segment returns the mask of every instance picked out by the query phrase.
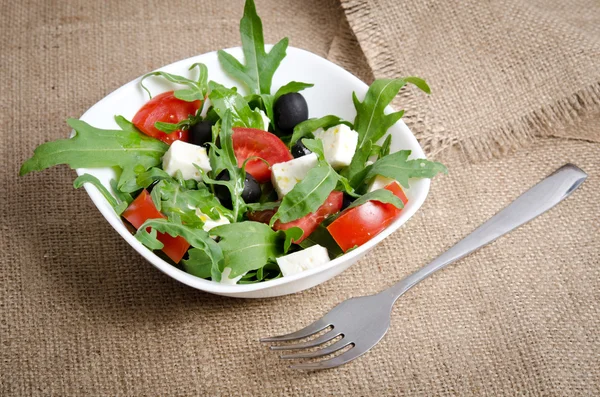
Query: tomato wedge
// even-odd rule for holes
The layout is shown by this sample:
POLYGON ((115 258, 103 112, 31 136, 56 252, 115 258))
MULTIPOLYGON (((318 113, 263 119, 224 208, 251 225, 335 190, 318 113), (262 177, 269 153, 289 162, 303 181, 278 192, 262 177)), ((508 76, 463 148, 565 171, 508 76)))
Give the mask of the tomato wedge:
POLYGON ((155 126, 156 122, 178 123, 192 115, 195 115, 202 103, 201 101, 187 102, 175 97, 173 91, 169 91, 153 97, 150 101, 143 105, 133 118, 132 123, 145 134, 161 140, 169 145, 176 140, 188 141, 188 131, 184 131, 178 130, 168 134, 159 130, 155 126))
MULTIPOLYGON (((374 201, 370 201, 363 204, 345 211, 334 221, 326 228, 344 252, 356 246, 360 246, 382 231, 400 214, 401 210, 391 204, 374 201)), ((397 182, 393 182, 384 187, 399 197, 405 205, 408 200, 402 189, 397 182)))
MULTIPOLYGON (((123 213, 122 216, 137 229, 148 219, 167 218, 157 210, 148 191, 144 189, 141 193, 128 207, 123 213)), ((164 244, 163 252, 177 264, 187 251, 190 245, 183 237, 173 237, 164 233, 157 233, 157 239, 164 244)))
MULTIPOLYGON (((241 168, 245 160, 251 157, 260 157, 266 161, 271 165, 292 160, 293 157, 285 144, 275 135, 266 131, 256 129, 237 127, 233 127, 233 137, 232 135, 234 152, 238 162, 238 166, 241 168)), ((250 174, 260 183, 265 183, 269 181, 271 177, 271 170, 269 166, 259 159, 248 161, 245 170, 250 174)))
MULTIPOLYGON (((295 227, 301 228, 304 232, 301 238, 292 242, 297 244, 301 242, 311 234, 318 226, 324 220, 328 217, 340 211, 343 200, 343 193, 338 191, 332 191, 324 203, 314 212, 294 221, 283 223, 276 221, 273 228, 276 230, 286 230, 295 227)), ((274 209, 247 213, 250 220, 264 223, 268 223, 277 210, 274 209)))

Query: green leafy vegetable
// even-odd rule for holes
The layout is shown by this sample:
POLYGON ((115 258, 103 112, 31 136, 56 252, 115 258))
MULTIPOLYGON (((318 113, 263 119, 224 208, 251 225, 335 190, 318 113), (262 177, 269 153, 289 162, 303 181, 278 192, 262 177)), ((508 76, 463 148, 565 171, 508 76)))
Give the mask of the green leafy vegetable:
POLYGON ((352 124, 346 121, 344 121, 338 117, 333 115, 329 115, 319 118, 312 118, 304 121, 296 125, 293 132, 292 137, 289 143, 290 147, 296 143, 299 139, 306 137, 313 137, 313 132, 319 128, 326 129, 336 125, 342 124, 346 124, 352 128, 352 124))
MULTIPOLYGON (((406 79, 399 78, 397 79, 380 79, 373 81, 361 103, 353 92, 353 102, 357 112, 354 124, 354 130, 358 133, 359 137, 357 147, 357 151, 362 153, 357 156, 355 155, 349 168, 345 175, 352 181, 355 180, 355 175, 364 168, 365 160, 363 146, 370 141, 372 145, 385 135, 388 129, 398 121, 402 116, 405 111, 402 110, 385 115, 385 109, 395 97, 403 86, 408 82, 414 84, 419 88, 427 92, 430 90, 424 80, 414 77, 410 77, 406 79)), ((352 184, 355 188, 358 186, 352 184)))
POLYGON ((219 281, 224 258, 221 248, 209 235, 208 233, 201 229, 197 229, 186 225, 176 223, 166 219, 152 219, 146 221, 136 232, 136 238, 149 248, 154 250, 163 248, 164 245, 156 238, 156 231, 166 233, 173 237, 181 236, 193 247, 204 252, 211 264, 211 273, 213 278, 219 281), (146 229, 151 228, 149 233, 146 229))
POLYGON ((296 93, 307 88, 313 87, 315 85, 313 84, 300 82, 292 81, 279 88, 275 94, 273 99, 274 103, 280 96, 291 93, 296 93))
POLYGON ((352 186, 358 186, 376 176, 380 175, 397 180, 405 188, 409 188, 409 178, 432 178, 439 173, 447 174, 447 169, 443 164, 423 159, 408 160, 411 150, 403 150, 391 154, 377 161, 372 165, 368 166, 351 181, 352 186))
POLYGON ((267 55, 265 50, 262 24, 261 20, 257 14, 255 5, 253 0, 247 0, 244 9, 244 15, 240 22, 240 31, 243 51, 246 65, 242 65, 235 57, 222 50, 218 51, 218 58, 223 68, 227 73, 247 86, 251 93, 262 94, 270 94, 272 79, 277 68, 286 54, 286 50, 288 45, 288 39, 284 38, 273 47, 267 55))
POLYGON ((202 228, 207 219, 202 216, 217 220, 223 215, 232 221, 233 216, 229 210, 222 206, 212 193, 207 188, 203 186, 198 189, 188 189, 179 182, 171 178, 162 180, 156 184, 152 190, 152 198, 155 205, 160 212, 167 216, 169 220, 178 220, 191 227, 202 228))
POLYGON ((296 184, 292 190, 284 197, 278 210, 272 218, 270 222, 271 227, 278 219, 283 223, 291 222, 317 210, 325 201, 329 195, 334 189, 339 179, 339 175, 333 170, 329 164, 324 161, 320 161, 317 167, 311 169, 303 180, 296 184))
POLYGON ((141 189, 136 182, 137 175, 142 172, 161 163, 161 159, 168 148, 168 145, 156 139, 147 136, 141 133, 130 123, 120 116, 116 116, 116 120, 123 130, 106 130, 93 127, 83 121, 75 119, 70 119, 66 122, 76 131, 74 138, 53 141, 42 144, 35 149, 34 156, 26 161, 20 169, 20 176, 33 171, 39 171, 60 164, 66 164, 72 168, 80 168, 117 167, 121 168, 122 172, 118 182, 118 189, 124 192, 131 192, 141 189))
POLYGON ((132 194, 123 192, 118 189, 117 182, 114 178, 110 180, 110 185, 113 192, 117 199, 128 204, 130 204, 133 200, 132 194))
POLYGON ((347 209, 353 208, 365 203, 369 201, 377 201, 383 203, 387 203, 391 204, 400 209, 404 207, 402 200, 395 195, 390 191, 385 189, 378 189, 371 192, 367 193, 363 195, 358 198, 347 207, 347 209))
POLYGON ((204 100, 207 92, 207 86, 208 70, 205 64, 196 63, 190 66, 189 71, 195 68, 199 68, 199 75, 197 80, 195 81, 182 76, 172 74, 160 71, 152 72, 143 76, 140 82, 141 87, 146 91, 151 99, 152 96, 149 90, 143 83, 146 78, 153 76, 160 76, 173 83, 184 85, 189 88, 174 91, 174 96, 179 99, 189 102, 192 102, 198 100, 204 100))
POLYGON ((119 202, 108 190, 95 176, 86 173, 77 177, 73 183, 74 188, 77 189, 81 187, 86 183, 89 183, 96 187, 109 203, 113 208, 118 216, 127 208, 128 204, 126 201, 119 202))
POLYGON ((287 254, 290 248, 292 243, 295 241, 297 241, 303 236, 304 232, 301 228, 297 227, 292 227, 290 228, 282 231, 279 233, 283 232, 285 237, 283 253, 287 254))
POLYGON ((379 154, 379 158, 382 158, 390 154, 391 139, 392 137, 390 133, 389 135, 387 135, 384 141, 381 146, 381 148, 379 154))
POLYGON ((195 276, 206 279, 211 277, 213 264, 211 258, 204 250, 196 248, 192 248, 188 250, 188 259, 183 259, 182 262, 185 271, 195 276))
POLYGON ((153 182, 167 179, 171 179, 171 177, 167 172, 160 168, 156 167, 153 167, 148 170, 144 172, 139 174, 136 179, 136 183, 140 186, 144 188, 148 188, 153 182))
POLYGON ((235 222, 240 222, 247 206, 241 196, 244 188, 245 173, 238 167, 233 147, 232 134, 233 134, 231 122, 232 122, 231 112, 227 109, 220 123, 213 127, 213 140, 209 154, 209 158, 212 170, 211 172, 212 178, 204 172, 201 173, 204 183, 211 185, 221 185, 226 186, 230 193, 233 208, 232 219, 235 222), (230 180, 216 180, 216 176, 223 170, 227 170, 230 180), (220 149, 215 143, 219 135, 221 146, 220 149))
POLYGON ((231 112, 233 126, 237 126, 260 129, 264 128, 262 116, 258 110, 251 110, 246 100, 238 93, 236 88, 227 88, 220 84, 210 80, 209 85, 211 91, 209 97, 213 105, 215 111, 222 119, 227 111, 231 112))
POLYGON ((219 236, 220 240, 218 244, 224 255, 224 263, 221 271, 226 267, 232 268, 228 278, 233 278, 243 274, 249 271, 261 268, 270 260, 274 260, 283 253, 281 237, 280 233, 274 231, 267 224, 249 221, 244 222, 229 224, 216 227, 211 230, 211 234, 219 236))
POLYGON ((299 244, 303 249, 305 249, 317 244, 325 247, 328 251, 330 258, 333 259, 340 256, 344 253, 326 228, 324 224, 320 224, 310 235, 299 244))

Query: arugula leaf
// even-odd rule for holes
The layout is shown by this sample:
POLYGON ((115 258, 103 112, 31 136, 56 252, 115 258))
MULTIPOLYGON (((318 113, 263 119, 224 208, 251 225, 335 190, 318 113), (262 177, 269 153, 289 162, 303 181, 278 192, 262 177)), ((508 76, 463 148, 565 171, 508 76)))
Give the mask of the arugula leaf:
POLYGON ((199 63, 195 63, 187 70, 191 70, 195 68, 199 68, 199 75, 197 80, 195 81, 182 76, 171 74, 166 72, 158 71, 149 73, 143 76, 140 82, 141 87, 147 92, 150 98, 153 98, 149 90, 143 83, 146 78, 153 76, 160 76, 173 83, 187 86, 188 88, 174 91, 174 96, 179 99, 189 102, 192 102, 198 100, 204 100, 207 92, 207 86, 208 70, 205 64, 199 63))
POLYGON ((387 203, 391 204, 400 209, 404 208, 404 205, 401 199, 399 198, 390 191, 385 189, 378 189, 371 192, 366 193, 358 198, 347 207, 346 209, 354 208, 369 201, 377 201, 383 203, 387 203))
POLYGON ((188 259, 183 259, 181 263, 182 263, 183 267, 186 272, 198 277, 206 279, 211 277, 212 271, 212 262, 211 258, 204 250, 196 248, 192 248, 188 250, 188 259))
POLYGON ((152 190, 152 197, 158 210, 168 217, 169 220, 178 220, 191 227, 202 228, 205 222, 199 215, 197 210, 203 214, 216 220, 223 215, 232 221, 232 215, 230 211, 221 205, 214 195, 205 187, 198 189, 188 189, 179 182, 171 178, 161 180, 152 190))
POLYGON ((224 263, 221 271, 226 267, 232 268, 228 278, 234 278, 247 272, 261 268, 270 260, 275 260, 275 258, 282 255, 281 234, 273 230, 267 225, 259 222, 245 221, 246 222, 235 223, 218 226, 210 230, 211 234, 221 237, 218 244, 224 255, 224 263))
POLYGON ((339 175, 333 170, 329 164, 324 161, 320 161, 317 167, 311 169, 303 180, 296 184, 290 192, 284 197, 278 210, 271 219, 270 223, 271 227, 278 219, 283 223, 291 222, 317 210, 325 201, 329 195, 334 189, 339 179, 339 175))
POLYGON ((432 178, 439 173, 447 174, 447 169, 443 164, 423 159, 408 160, 411 150, 403 150, 391 154, 377 161, 372 165, 368 166, 351 181, 352 186, 357 186, 374 177, 380 175, 394 179, 400 183, 404 188, 409 188, 409 178, 432 178))
POLYGON ((241 221, 246 208, 246 205, 241 196, 244 188, 245 173, 238 167, 233 147, 232 136, 233 133, 231 124, 232 120, 231 113, 228 109, 224 114, 222 120, 213 127, 213 140, 209 154, 209 158, 212 170, 210 173, 212 177, 203 172, 201 173, 204 183, 211 185, 219 185, 226 186, 231 194, 232 210, 233 210, 232 219, 235 223, 241 221), (222 170, 227 170, 230 180, 216 180, 216 178, 222 170), (215 143, 220 136, 221 147, 218 147, 215 143))
POLYGON ((338 116, 331 115, 327 115, 320 118, 311 118, 304 121, 296 125, 293 132, 292 137, 289 144, 290 147, 294 145, 299 139, 306 137, 313 137, 313 132, 319 128, 326 129, 336 125, 342 124, 346 124, 352 128, 352 124, 339 118, 338 116))
POLYGON ((352 183, 352 178, 353 178, 362 171, 364 170, 364 166, 366 162, 371 154, 372 148, 372 141, 366 141, 362 147, 358 147, 349 166, 344 168, 340 174, 349 179, 352 187, 356 188, 359 186, 352 183))
POLYGON ((89 183, 96 187, 109 203, 113 208, 118 216, 128 207, 128 203, 124 201, 120 203, 108 190, 95 176, 86 173, 77 177, 73 183, 74 188, 77 189, 81 187, 86 183, 89 183))
MULTIPOLYGON (((352 97, 357 113, 354 124, 354 129, 359 135, 357 147, 357 153, 362 152, 359 156, 355 155, 349 168, 345 174, 351 181, 355 180, 356 175, 363 170, 366 160, 364 156, 365 152, 360 150, 370 141, 372 145, 385 135, 388 129, 398 121, 403 115, 404 111, 402 110, 385 115, 385 109, 395 97, 403 86, 405 86, 408 81, 429 94, 429 88, 424 80, 414 77, 410 77, 406 79, 399 78, 397 79, 378 79, 373 82, 369 88, 362 103, 359 100, 354 92, 352 97)), ((358 186, 352 184, 355 188, 358 186)))
POLYGON ((156 181, 167 179, 171 179, 171 176, 167 172, 160 168, 153 167, 148 170, 144 172, 139 174, 136 179, 136 183, 143 188, 147 188, 151 185, 156 181))
POLYGON ((209 259, 211 264, 211 273, 219 282, 224 258, 221 248, 209 235, 206 231, 170 221, 166 219, 149 219, 138 230, 135 235, 136 238, 149 248, 154 250, 163 248, 164 245, 156 238, 156 232, 166 233, 173 237, 181 236, 193 247, 204 252, 209 259), (146 231, 150 227, 150 232, 146 231))
POLYGON ((390 154, 391 138, 392 138, 391 134, 388 134, 385 139, 381 146, 379 154, 379 158, 382 158, 390 154))
POLYGON ((232 116, 232 125, 236 126, 260 129, 263 129, 264 125, 262 117, 259 111, 250 109, 247 101, 237 91, 235 87, 231 89, 213 81, 209 81, 209 86, 211 91, 209 97, 213 105, 215 112, 223 119, 226 111, 230 111, 232 116))
POLYGON ((292 81, 279 88, 275 94, 273 100, 274 103, 280 96, 291 93, 296 93, 307 88, 313 87, 315 84, 292 81))
POLYGON ((244 15, 240 22, 240 31, 243 51, 246 65, 242 65, 235 57, 222 50, 218 51, 218 58, 221 65, 226 72, 234 78, 242 82, 247 86, 251 93, 262 94, 270 94, 272 79, 277 68, 285 56, 288 43, 288 39, 284 38, 272 47, 268 55, 265 51, 262 23, 256 12, 256 8, 253 0, 246 0, 244 11, 244 15))
POLYGON ((418 77, 410 76, 412 77, 404 77, 403 80, 414 85, 421 90, 427 94, 431 93, 430 87, 428 85, 425 81, 425 80, 418 77))
POLYGON ((283 252, 285 254, 287 254, 293 242, 297 241, 303 236, 304 232, 300 227, 291 227, 291 228, 284 230, 280 231, 280 233, 283 233, 285 237, 283 252))
POLYGON ((331 259, 338 257, 344 254, 344 253, 337 243, 323 224, 320 224, 312 233, 299 244, 301 247, 305 249, 318 244, 324 247, 328 250, 329 255, 331 259))
POLYGON ((114 178, 110 180, 110 185, 113 192, 117 199, 126 203, 129 204, 133 201, 133 197, 128 193, 122 192, 118 189, 117 182, 114 178))
MULTIPOLYGON (((29 159, 22 165, 19 174, 24 175, 33 171, 39 171, 60 164, 66 164, 72 168, 79 168, 118 167, 123 171, 118 182, 118 189, 124 192, 132 192, 140 189, 135 180, 137 174, 161 163, 161 159, 168 148, 168 145, 156 139, 144 135, 132 126, 121 130, 106 130, 93 127, 83 121, 75 119, 68 119, 67 123, 76 131, 73 138, 53 141, 42 144, 35 149, 33 157, 29 159)), ((123 118, 117 115, 116 120, 123 128, 131 125, 123 118)))
POLYGON ((385 109, 406 83, 404 79, 379 79, 374 81, 368 90, 362 103, 360 102, 354 92, 352 97, 357 113, 354 124, 354 129, 359 135, 358 143, 357 147, 360 148, 365 142, 370 140, 373 143, 380 139, 392 125, 396 123, 403 115, 403 111, 395 112, 387 115, 383 113, 385 109))

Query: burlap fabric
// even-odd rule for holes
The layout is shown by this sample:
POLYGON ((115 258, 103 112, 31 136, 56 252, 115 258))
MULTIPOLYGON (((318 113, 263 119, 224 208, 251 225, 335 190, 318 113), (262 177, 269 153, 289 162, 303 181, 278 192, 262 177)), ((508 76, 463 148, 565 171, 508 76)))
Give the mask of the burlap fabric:
MULTIPOLYGON (((414 218, 367 257, 337 278, 301 294, 265 300, 234 300, 206 294, 181 285, 155 270, 128 246, 99 215, 84 191, 72 191, 73 172, 63 167, 17 179, 18 166, 38 143, 68 135, 65 118, 79 115, 106 94, 145 71, 195 54, 238 44, 237 25, 243 2, 73 2, 1 2, 1 122, 5 137, 0 147, 5 166, 1 179, 0 356, 0 395, 438 395, 600 395, 600 208, 600 144, 571 139, 543 138, 500 159, 476 163, 466 162, 457 145, 436 155, 450 166, 450 175, 435 179, 428 200, 414 218), (366 356, 336 370, 306 374, 292 371, 257 342, 258 337, 297 329, 348 297, 376 292, 429 261, 545 175, 570 160, 591 174, 580 190, 559 207, 421 284, 398 302, 388 336, 366 356)), ((269 42, 289 34, 292 44, 332 58, 366 80, 379 73, 355 26, 358 42, 349 28, 356 14, 346 23, 337 1, 279 2, 257 1, 269 42)), ((459 92, 466 98, 457 118, 469 123, 486 108, 491 126, 496 117, 506 119, 511 111, 495 113, 489 95, 468 82, 445 81, 432 74, 432 98, 405 93, 400 104, 419 115, 407 121, 423 134, 441 126, 437 114, 449 115, 459 92), (445 95, 456 84, 457 95, 445 95)), ((594 13, 554 7, 555 15, 538 34, 555 38, 552 27, 565 19, 580 30, 580 37, 598 37, 598 24, 578 22, 594 13)), ((439 45, 425 37, 414 59, 407 56, 399 71, 429 77, 427 61, 439 45)), ((562 136, 599 135, 592 102, 580 108, 576 126, 562 125, 562 136)), ((582 60, 592 47, 578 48, 573 43, 540 61, 545 73, 576 53, 582 60)), ((560 85, 549 95, 544 84, 526 95, 530 102, 542 105, 563 99, 560 85)), ((460 13, 445 13, 453 29, 471 30, 480 41, 483 28, 478 24, 462 25, 459 17, 482 7, 482 3, 460 13)), ((523 99, 514 96, 515 81, 507 78, 506 86, 487 86, 500 104, 523 99)), ((580 70, 576 62, 569 63, 583 90, 599 78, 597 69, 580 70)), ((446 21, 435 11, 446 2, 437 2, 429 13, 439 23, 446 21)), ((449 138, 457 124, 444 117, 449 138)), ((432 152, 443 147, 426 139, 422 141, 432 152)), ((527 14, 517 13, 523 21, 530 21, 527 14)), ((439 25, 421 26, 423 32, 439 25)))
MULTIPOLYGON (((469 158, 477 160, 501 154, 531 140, 535 136, 565 136, 564 128, 573 126, 581 117, 600 116, 600 6, 597 0, 495 0, 475 3, 466 1, 420 1, 403 4, 390 0, 341 0, 351 27, 357 38, 376 77, 392 77, 408 75, 426 76, 435 94, 425 102, 411 91, 406 91, 395 103, 407 109, 407 117, 424 148, 434 154, 450 146, 459 146, 469 158)), ((576 129, 570 129, 568 136, 599 142, 600 133, 584 134, 576 129)))

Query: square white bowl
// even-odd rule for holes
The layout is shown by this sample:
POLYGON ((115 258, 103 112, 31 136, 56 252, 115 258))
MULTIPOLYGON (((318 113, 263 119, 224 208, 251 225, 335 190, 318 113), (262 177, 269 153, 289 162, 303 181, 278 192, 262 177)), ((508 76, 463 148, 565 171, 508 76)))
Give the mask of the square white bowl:
MULTIPOLYGON (((133 248, 158 269, 175 279, 194 288, 219 295, 242 298, 263 298, 289 294, 313 287, 339 274, 361 258, 376 245, 400 227, 420 208, 428 194, 430 179, 411 180, 411 187, 405 191, 409 201, 397 219, 383 231, 365 244, 323 266, 290 276, 254 284, 234 285, 225 285, 193 276, 169 264, 140 243, 128 230, 121 219, 95 187, 85 183, 85 189, 96 206, 109 223, 133 248)), ((273 92, 291 80, 311 83, 315 86, 301 92, 309 104, 309 117, 320 117, 331 113, 351 122, 356 114, 352 101, 353 90, 361 100, 368 90, 368 86, 350 73, 329 61, 307 51, 289 47, 286 56, 274 76, 272 88, 273 92)), ((140 77, 124 85, 101 100, 84 113, 80 119, 96 127, 118 129, 113 116, 121 115, 130 120, 149 98, 140 86, 140 77)), ((164 71, 185 76, 192 74, 188 69, 193 63, 200 62, 208 66, 209 78, 227 86, 241 85, 224 73, 218 61, 216 51, 176 62, 160 69, 164 71)), ((392 137, 390 151, 412 150, 411 158, 425 158, 425 154, 409 128, 400 120, 387 131, 392 137)), ((76 170, 78 176, 87 173, 95 176, 110 190, 110 180, 116 177, 115 170, 108 168, 81 168, 76 170)), ((173 85, 159 78, 149 78, 144 82, 154 95, 174 89, 173 85)), ((243 59, 242 48, 237 47, 225 50, 239 59, 243 59)), ((244 89, 238 88, 241 93, 245 94, 244 89)), ((394 111, 389 106, 386 112, 394 111)))

